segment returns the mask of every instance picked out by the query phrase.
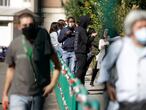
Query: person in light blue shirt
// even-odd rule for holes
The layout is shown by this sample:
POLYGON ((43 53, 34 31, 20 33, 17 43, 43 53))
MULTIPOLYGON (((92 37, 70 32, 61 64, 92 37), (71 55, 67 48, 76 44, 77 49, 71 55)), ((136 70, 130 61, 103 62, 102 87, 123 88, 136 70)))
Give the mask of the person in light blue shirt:
POLYGON ((115 42, 110 46, 107 54, 103 60, 102 64, 101 65, 100 73, 98 81, 100 83, 109 82, 109 81, 111 77, 111 71, 114 67, 117 71, 115 75, 116 77, 117 75, 114 85, 112 84, 108 84, 108 93, 110 98, 113 102, 117 101, 119 104, 119 110, 146 110, 146 11, 140 10, 134 10, 129 13, 126 18, 124 23, 126 36, 128 36, 122 39, 115 42))

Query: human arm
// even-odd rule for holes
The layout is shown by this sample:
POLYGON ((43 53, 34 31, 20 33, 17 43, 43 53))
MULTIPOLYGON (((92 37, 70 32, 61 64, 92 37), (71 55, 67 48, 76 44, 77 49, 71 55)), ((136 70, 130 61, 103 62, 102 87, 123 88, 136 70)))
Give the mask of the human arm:
POLYGON ((83 29, 80 30, 80 35, 82 40, 84 44, 87 44, 88 42, 88 37, 86 31, 83 29))
POLYGON ((99 50, 103 49, 105 45, 104 46, 104 41, 105 40, 101 39, 99 41, 99 50))
POLYGON ((107 54, 103 60, 101 64, 100 72, 98 80, 98 83, 104 83, 106 84, 107 92, 109 96, 110 100, 115 101, 117 100, 115 87, 112 83, 111 84, 109 80, 110 78, 111 71, 115 64, 117 60, 119 55, 122 48, 122 44, 123 45, 120 39, 118 42, 116 42, 110 46, 108 51, 107 54))
POLYGON ((117 41, 111 45, 109 46, 108 51, 106 55, 101 63, 100 73, 99 76, 98 81, 99 83, 103 83, 109 81, 109 77, 112 69, 114 65, 116 62, 121 50, 123 44, 121 43, 123 43, 122 40, 118 40, 120 41, 117 41))
POLYGON ((6 73, 5 83, 4 86, 2 100, 2 104, 3 110, 7 110, 8 108, 9 99, 8 101, 8 95, 12 82, 14 75, 15 68, 13 66, 9 66, 6 73))
POLYGON ((56 84, 61 70, 61 66, 59 60, 55 51, 51 43, 50 37, 49 36, 47 32, 45 30, 44 34, 45 40, 44 38, 45 43, 43 44, 45 44, 44 48, 44 52, 45 56, 50 56, 50 61, 51 59, 54 64, 54 69, 52 78, 51 83, 44 88, 44 96, 47 96, 51 91, 52 93, 52 91, 54 88, 56 84))
POLYGON ((55 67, 54 68, 52 79, 50 84, 44 88, 44 96, 47 96, 51 91, 52 93, 52 91, 57 83, 60 73, 61 69, 61 66, 58 58, 56 54, 57 53, 55 53, 51 55, 51 59, 53 62, 55 67))
POLYGON ((71 31, 66 28, 65 28, 63 29, 62 29, 58 37, 58 41, 59 43, 63 43, 71 32, 71 31))
POLYGON ((15 52, 14 53, 14 48, 13 44, 15 43, 12 42, 8 49, 6 57, 6 62, 8 65, 8 69, 7 67, 5 82, 3 92, 2 100, 2 104, 3 110, 7 110, 8 108, 8 103, 9 99, 8 101, 8 95, 12 82, 14 76, 15 68, 14 54, 15 52))

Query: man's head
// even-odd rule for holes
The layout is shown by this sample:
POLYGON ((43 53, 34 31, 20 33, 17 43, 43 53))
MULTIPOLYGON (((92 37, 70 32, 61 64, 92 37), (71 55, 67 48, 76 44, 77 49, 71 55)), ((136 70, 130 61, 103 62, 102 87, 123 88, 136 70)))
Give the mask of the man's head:
POLYGON ((31 43, 37 36, 38 29, 37 26, 35 22, 35 19, 33 15, 29 13, 23 13, 19 15, 18 18, 18 29, 22 31, 22 34, 26 37, 24 38, 28 39, 31 43))
POLYGON ((126 34, 134 39, 138 43, 142 45, 146 45, 146 11, 140 10, 133 10, 135 11, 131 11, 127 16, 125 20, 125 30, 126 34))
POLYGON ((67 19, 68 27, 71 28, 75 27, 75 19, 76 18, 70 17, 67 19))
POLYGON ((65 26, 66 25, 65 20, 61 19, 59 19, 58 22, 58 27, 59 29, 63 29, 65 26))
POLYGON ((82 28, 87 29, 90 23, 91 23, 91 19, 90 16, 86 15, 87 16, 82 16, 80 17, 79 26, 84 27, 82 28))
POLYGON ((105 28, 107 29, 104 29, 104 31, 103 35, 104 39, 108 39, 109 34, 108 36, 109 33, 109 29, 105 28))
POLYGON ((18 29, 21 30, 24 28, 31 26, 30 25, 35 23, 35 19, 33 15, 29 13, 23 13, 19 15, 18 18, 18 29))

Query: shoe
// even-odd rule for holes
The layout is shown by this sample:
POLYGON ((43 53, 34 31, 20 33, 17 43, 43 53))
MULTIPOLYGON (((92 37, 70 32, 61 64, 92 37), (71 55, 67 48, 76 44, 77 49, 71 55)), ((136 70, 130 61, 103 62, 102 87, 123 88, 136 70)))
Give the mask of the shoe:
POLYGON ((93 82, 91 82, 90 85, 93 86, 94 86, 93 82))

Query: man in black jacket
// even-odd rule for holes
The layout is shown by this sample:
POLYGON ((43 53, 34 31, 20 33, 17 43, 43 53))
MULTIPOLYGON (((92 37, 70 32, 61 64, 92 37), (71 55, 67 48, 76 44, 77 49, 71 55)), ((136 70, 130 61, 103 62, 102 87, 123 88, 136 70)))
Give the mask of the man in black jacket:
POLYGON ((87 30, 87 28, 90 22, 90 17, 86 16, 81 16, 80 18, 80 22, 78 27, 75 29, 76 33, 75 40, 75 53, 77 62, 76 67, 77 67, 76 70, 75 76, 80 79, 83 84, 84 84, 85 80, 86 71, 87 55, 87 46, 89 41, 86 30, 87 30))
POLYGON ((68 21, 68 25, 67 27, 62 29, 58 38, 59 43, 62 43, 63 53, 62 57, 65 62, 69 67, 72 73, 76 72, 75 71, 75 61, 76 61, 74 49, 75 32, 75 19, 73 17, 69 17, 67 21, 68 21))

